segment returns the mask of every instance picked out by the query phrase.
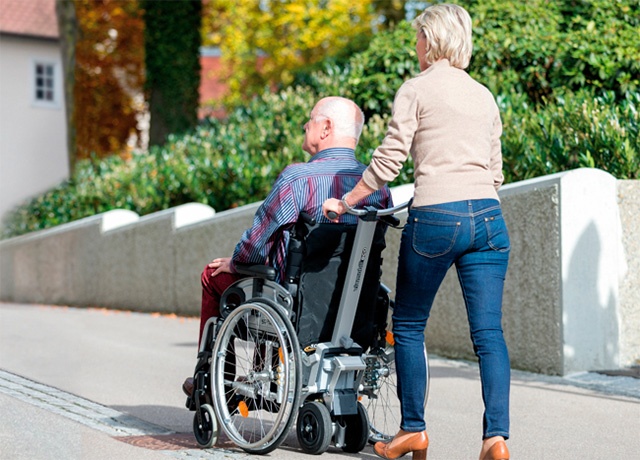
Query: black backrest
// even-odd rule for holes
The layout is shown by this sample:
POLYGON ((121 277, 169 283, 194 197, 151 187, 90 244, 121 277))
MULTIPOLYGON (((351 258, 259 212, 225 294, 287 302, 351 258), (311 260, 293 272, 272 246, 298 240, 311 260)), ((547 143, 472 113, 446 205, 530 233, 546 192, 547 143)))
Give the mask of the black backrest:
MULTIPOLYGON (((333 333, 356 230, 356 225, 334 224, 311 224, 299 221, 290 240, 290 256, 293 248, 302 254, 298 281, 296 300, 296 327, 300 344, 303 348, 312 344, 329 341, 333 333)), ((386 225, 378 224, 373 241, 365 274, 351 337, 366 350, 373 340, 376 315, 376 307, 380 282, 382 258, 381 254, 385 247, 384 235, 386 230, 386 225)))

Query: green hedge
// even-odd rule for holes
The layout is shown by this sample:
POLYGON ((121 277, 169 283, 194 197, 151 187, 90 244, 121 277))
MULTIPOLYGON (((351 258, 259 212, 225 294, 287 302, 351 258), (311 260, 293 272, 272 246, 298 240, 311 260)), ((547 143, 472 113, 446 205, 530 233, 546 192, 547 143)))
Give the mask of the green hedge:
MULTIPOLYGON (((503 151, 506 182, 510 182, 580 167, 597 167, 621 179, 640 179, 640 123, 639 116, 640 40, 636 31, 640 24, 638 0, 548 1, 536 0, 516 2, 481 0, 464 2, 475 21, 474 55, 469 72, 493 91, 501 108, 504 126, 503 151)), ((418 72, 413 29, 406 22, 394 30, 376 35, 365 51, 356 54, 343 65, 327 64, 323 70, 299 76, 295 86, 275 92, 264 91, 245 107, 233 110, 226 121, 209 120, 187 135, 169 136, 167 143, 127 161, 114 157, 101 161, 96 159, 80 162, 72 179, 19 207, 6 219, 3 236, 13 236, 52 226, 116 208, 130 209, 142 215, 188 202, 204 202, 219 211, 259 200, 265 196, 278 173, 289 163, 308 159, 301 149, 304 124, 315 101, 325 95, 341 95, 355 99, 367 113, 367 122, 356 154, 365 163, 384 135, 395 91, 402 82, 418 72)), ((411 182, 413 170, 410 161, 394 184, 411 182)))
POLYGON ((505 181, 511 182, 582 167, 599 168, 620 179, 640 179, 640 93, 631 93, 622 99, 616 99, 612 91, 596 96, 586 89, 575 93, 567 93, 552 103, 544 103, 535 108, 520 97, 499 97, 504 128, 502 141, 505 181))
POLYGON ((531 101, 538 103, 554 95, 555 91, 576 91, 583 88, 613 91, 618 97, 640 89, 640 45, 638 35, 640 24, 640 3, 636 0, 574 0, 556 1, 538 0, 507 2, 498 0, 472 2, 472 16, 474 20, 475 48, 470 72, 486 83, 495 95, 511 91, 526 94, 531 101))

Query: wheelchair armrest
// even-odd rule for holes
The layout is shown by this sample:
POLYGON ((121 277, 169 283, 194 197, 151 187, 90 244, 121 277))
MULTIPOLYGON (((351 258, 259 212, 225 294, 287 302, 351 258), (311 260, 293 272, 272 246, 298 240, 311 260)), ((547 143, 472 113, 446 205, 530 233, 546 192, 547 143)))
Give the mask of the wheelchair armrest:
POLYGON ((237 273, 241 274, 255 277, 264 278, 271 281, 274 281, 276 277, 276 272, 275 268, 266 265, 247 263, 235 263, 235 268, 237 273))

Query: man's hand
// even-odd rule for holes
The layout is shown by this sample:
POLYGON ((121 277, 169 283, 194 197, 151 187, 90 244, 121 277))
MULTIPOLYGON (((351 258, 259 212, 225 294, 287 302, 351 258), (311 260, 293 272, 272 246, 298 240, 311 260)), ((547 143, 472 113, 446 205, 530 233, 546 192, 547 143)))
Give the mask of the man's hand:
POLYGON ((340 200, 333 198, 329 198, 323 203, 322 208, 324 216, 328 218, 331 222, 337 223, 339 220, 339 216, 345 213, 347 210, 344 206, 340 200), (332 220, 327 214, 331 211, 336 213, 338 217, 332 220))
POLYGON ((212 262, 208 264, 209 268, 217 269, 211 274, 211 277, 215 277, 220 273, 233 273, 231 266, 231 260, 230 256, 225 258, 215 258, 212 262))

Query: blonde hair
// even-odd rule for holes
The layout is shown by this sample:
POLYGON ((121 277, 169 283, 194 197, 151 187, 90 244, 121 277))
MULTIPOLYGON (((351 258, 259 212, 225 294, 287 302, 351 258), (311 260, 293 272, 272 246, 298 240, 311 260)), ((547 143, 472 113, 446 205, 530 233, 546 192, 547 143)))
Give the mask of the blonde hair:
POLYGON ((468 68, 472 52, 472 21, 467 11, 458 5, 450 4, 436 4, 425 9, 412 23, 413 27, 426 38, 426 50, 425 61, 429 66, 440 59, 445 58, 455 67, 462 69, 468 68))
POLYGON ((344 137, 353 138, 358 141, 362 131, 364 123, 364 115, 361 109, 352 101, 346 98, 335 96, 323 98, 318 105, 316 116, 323 116, 333 120, 334 131, 337 137, 342 138, 344 137))

